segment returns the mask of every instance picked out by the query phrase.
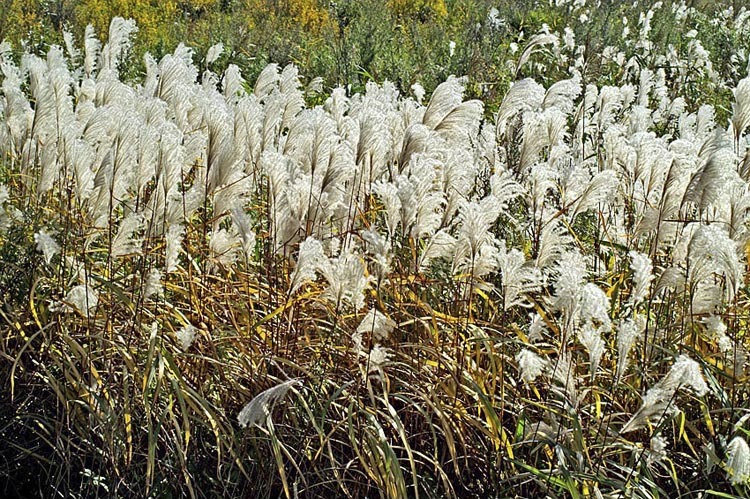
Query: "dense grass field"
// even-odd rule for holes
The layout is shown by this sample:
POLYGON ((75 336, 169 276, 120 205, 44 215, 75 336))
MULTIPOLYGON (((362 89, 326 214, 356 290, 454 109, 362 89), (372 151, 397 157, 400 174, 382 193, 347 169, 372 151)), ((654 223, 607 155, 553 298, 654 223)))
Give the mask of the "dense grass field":
POLYGON ((115 16, 103 34, 92 27, 28 32, 28 42, 0 44, 0 497, 156 497, 606 498, 745 497, 750 493, 750 273, 750 11, 738 5, 667 2, 543 1, 516 6, 478 2, 387 2, 386 18, 403 21, 388 39, 375 19, 375 0, 284 12, 270 25, 250 25, 251 35, 299 33, 295 51, 318 39, 321 59, 294 59, 275 52, 272 38, 249 59, 232 36, 201 46, 206 37, 170 45, 158 22, 143 32, 134 20, 115 16), (312 28, 333 21, 338 28, 329 40, 312 28))

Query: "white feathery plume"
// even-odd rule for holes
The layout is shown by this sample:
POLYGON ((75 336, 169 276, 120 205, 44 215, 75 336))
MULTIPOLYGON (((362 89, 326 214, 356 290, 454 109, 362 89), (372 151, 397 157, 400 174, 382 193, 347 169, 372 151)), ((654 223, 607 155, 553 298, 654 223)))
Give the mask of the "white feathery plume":
POLYGON ((500 136, 505 133, 506 122, 511 118, 520 112, 537 109, 541 106, 545 96, 545 88, 530 78, 527 78, 513 83, 508 92, 503 99, 497 114, 496 119, 497 135, 500 136))
POLYGON ((320 94, 324 92, 324 79, 319 76, 311 79, 307 85, 305 91, 306 94, 320 94))
POLYGON ((3 40, 5 41, 0 42, 0 65, 6 63, 10 57, 12 52, 12 45, 7 40, 3 40))
POLYGON ((254 94, 250 94, 239 99, 235 107, 234 117, 235 121, 234 126, 235 147, 239 149, 239 156, 246 159, 244 170, 246 174, 256 176, 257 172, 256 169, 259 165, 263 143, 262 133, 263 113, 263 108, 254 94))
POLYGON ((213 257, 222 267, 229 268, 235 264, 239 256, 241 243, 235 227, 229 230, 223 228, 213 231, 210 235, 209 244, 209 248, 213 257))
MULTIPOLYGON (((550 145, 547 137, 544 114, 540 112, 525 112, 522 116, 522 139, 520 151, 520 157, 517 169, 524 175, 532 165, 537 162, 544 148, 550 145)), ((560 116, 562 116, 561 111, 555 109, 554 111, 560 116)))
POLYGON ((80 56, 80 52, 76 46, 73 37, 72 33, 66 30, 63 30, 63 38, 66 50, 69 58, 71 62, 75 62, 80 56))
POLYGON ((94 186, 98 191, 94 202, 90 208, 90 214, 95 220, 96 227, 104 227, 109 221, 109 214, 122 203, 133 198, 135 194, 138 138, 138 132, 142 123, 130 116, 127 109, 117 109, 113 113, 113 138, 102 151, 105 155, 102 160, 94 179, 94 186))
POLYGON ((46 63, 40 58, 31 54, 25 54, 22 59, 22 67, 28 71, 29 77, 29 91, 35 102, 33 114, 33 136, 29 142, 29 155, 33 154, 39 157, 41 169, 40 177, 38 181, 38 190, 45 193, 51 189, 60 171, 57 152, 57 109, 54 92, 50 83, 50 76, 46 63), (40 143, 48 143, 46 147, 41 148, 40 143))
MULTIPOLYGON (((158 159, 155 170, 161 189, 168 201, 171 194, 179 195, 178 189, 180 178, 183 173, 182 168, 186 161, 186 150, 182 143, 183 139, 183 134, 174 126, 164 124, 159 129, 158 159)), ((180 195, 180 202, 182 202, 182 196, 180 195)))
MULTIPOLYGON (((409 162, 414 154, 425 153, 428 149, 434 134, 429 128, 422 124, 417 123, 411 125, 405 129, 402 141, 402 145, 398 161, 400 168, 405 167, 409 162)), ((387 138, 382 135, 387 132, 380 126, 374 125, 374 122, 368 120, 369 128, 369 134, 377 138, 377 143, 385 145, 387 138)), ((364 149, 359 146, 358 150, 364 149)), ((357 157, 361 157, 360 152, 357 157)), ((370 141, 375 142, 375 140, 370 141)))
POLYGON ((149 184, 156 176, 158 164, 159 142, 159 130, 153 125, 146 124, 138 131, 137 150, 137 159, 135 169, 135 190, 140 198, 144 198, 146 193, 146 189, 149 184))
MULTIPOLYGON (((102 162, 103 158, 105 146, 111 143, 114 125, 112 108, 105 106, 92 109, 94 110, 87 116, 86 122, 81 139, 88 145, 96 149, 96 156, 97 166, 102 162)), ((90 88, 94 95, 90 98, 95 99, 96 88, 90 88)), ((79 95, 79 99, 84 98, 79 95)), ((82 90, 84 89, 84 85, 82 85, 82 90)))
POLYGON ((447 138, 455 138, 459 139, 477 135, 483 111, 483 104, 476 100, 462 102, 464 90, 465 79, 450 76, 447 80, 437 86, 433 93, 422 118, 422 123, 430 129, 438 132, 447 138))
POLYGON ((464 90, 465 79, 453 76, 449 76, 447 80, 438 85, 435 89, 426 108, 422 121, 424 125, 431 129, 436 129, 449 114, 462 103, 464 90))
POLYGON ((623 103, 623 96, 619 87, 605 86, 600 91, 597 106, 598 110, 595 118, 599 127, 603 130, 616 121, 616 116, 622 107, 623 103))
POLYGON ((530 424, 525 425, 523 439, 528 442, 554 442, 561 437, 565 438, 571 431, 562 428, 556 420, 552 419, 549 423, 544 421, 530 422, 530 424))
POLYGON ((377 372, 382 379, 383 376, 383 369, 392 356, 390 349, 383 347, 379 344, 375 344, 367 356, 368 370, 368 374, 370 373, 377 372))
POLYGON ((296 292, 304 283, 315 280, 318 271, 327 261, 321 242, 311 236, 300 243, 296 266, 290 278, 290 294, 296 292))
POLYGON ((539 268, 544 268, 557 261, 562 254, 566 251, 568 245, 572 242, 572 238, 562 223, 555 219, 546 224, 541 231, 538 243, 537 254, 535 265, 539 268))
POLYGON ((191 324, 188 323, 182 327, 182 328, 175 332, 176 337, 182 350, 187 351, 193 343, 198 332, 197 328, 191 324))
POLYGON ((142 86, 142 95, 149 98, 154 97, 157 93, 159 82, 159 65, 153 56, 147 52, 143 57, 146 72, 142 86))
MULTIPOLYGON (((230 159, 232 165, 228 167, 230 171, 228 175, 233 180, 216 188, 213 192, 213 207, 215 215, 231 213, 231 210, 236 206, 245 204, 247 194, 250 190, 251 179, 243 174, 241 170, 241 163, 235 159, 230 159)), ((219 219, 215 220, 214 228, 218 226, 219 219)))
POLYGON ((425 90, 423 86, 422 86, 419 82, 415 83, 410 87, 418 104, 422 104, 423 99, 425 95, 425 90))
MULTIPOLYGON (((577 113, 576 118, 578 122, 578 129, 579 133, 585 125, 589 131, 588 124, 581 122, 584 121, 594 122, 592 118, 595 112, 599 96, 599 87, 592 83, 588 83, 583 90, 583 98, 577 113), (584 115, 587 119, 585 120, 580 120, 584 115)), ((574 75, 580 77, 580 73, 578 71, 574 71, 574 75)), ((590 128, 590 130, 595 130, 595 128, 590 128)), ((581 140, 580 135, 577 140, 581 140)))
POLYGON ((386 340, 396 325, 394 321, 376 309, 369 310, 360 323, 355 332, 352 336, 352 340, 357 350, 362 351, 364 347, 362 341, 365 334, 371 335, 371 341, 376 344, 386 340))
POLYGON ((230 64, 225 71, 222 80, 222 87, 225 98, 230 102, 236 103, 240 99, 246 95, 244 87, 245 81, 242 77, 239 67, 234 64, 230 64))
POLYGON ((393 238, 401 220, 401 199, 399 195, 399 189, 396 184, 383 180, 377 180, 372 187, 372 191, 380 200, 383 205, 385 218, 385 224, 390 238, 393 238))
POLYGON ((523 349, 515 357, 521 375, 521 379, 527 383, 532 383, 544 372, 548 365, 548 361, 547 361, 528 349, 523 349))
MULTIPOLYGON (((182 225, 185 220, 190 220, 196 212, 203 204, 206 198, 204 184, 196 180, 187 192, 180 193, 174 186, 168 190, 166 202, 167 204, 167 215, 166 222, 168 226, 178 225, 182 225)), ((157 215, 160 212, 156 211, 157 215)))
POLYGON ((623 427, 619 432, 624 433, 640 429, 648 423, 654 424, 677 411, 673 402, 676 392, 680 389, 687 389, 699 397, 703 396, 709 391, 699 364, 685 355, 681 355, 676 360, 668 374, 654 386, 648 390, 639 409, 623 427))
POLYGON ((725 291, 727 299, 731 300, 735 295, 741 283, 744 270, 737 251, 736 243, 716 224, 699 226, 693 233, 688 246, 688 258, 690 263, 688 281, 694 285, 711 278, 714 273, 723 276, 726 281, 725 291))
MULTIPOLYGON (((392 160, 392 145, 394 138, 389 127, 384 125, 389 117, 381 111, 366 109, 359 117, 350 122, 352 135, 356 142, 352 150, 354 161, 360 171, 358 176, 359 183, 351 182, 351 189, 368 189, 370 183, 380 178, 382 174, 388 170, 392 160)), ((403 151, 399 160, 399 166, 404 167, 410 159, 411 154, 424 151, 427 147, 427 140, 431 133, 427 128, 422 125, 416 124, 406 130, 414 127, 417 134, 417 139, 413 149, 407 145, 409 134, 404 137, 403 151)))
MULTIPOLYGON (((216 192, 220 188, 233 185, 242 178, 243 174, 239 167, 240 162, 233 147, 233 136, 228 113, 226 109, 222 109, 216 106, 212 106, 211 110, 207 111, 204 116, 205 124, 208 129, 208 147, 206 151, 207 159, 208 175, 206 187, 209 194, 216 192)), ((215 212, 221 215, 225 210, 215 212)))
POLYGON ((264 111, 262 129, 262 148, 263 152, 274 151, 281 148, 279 143, 282 127, 282 120, 284 109, 284 101, 278 89, 274 88, 271 93, 263 102, 264 111))
POLYGON ((545 220, 544 215, 548 194, 555 191, 556 187, 555 181, 558 175, 558 169, 550 167, 548 162, 535 164, 525 176, 526 184, 526 190, 528 191, 529 215, 536 221, 540 221, 545 220))
POLYGON ((750 124, 750 75, 740 81, 733 92, 735 101, 733 104, 733 113, 731 121, 734 135, 735 142, 738 144, 745 130, 750 124))
POLYGON ((675 392, 663 389, 657 385, 648 390, 642 401, 641 407, 622 428, 620 431, 622 434, 640 429, 649 424, 657 423, 664 418, 671 416, 675 410, 671 400, 675 392))
MULTIPOLYGON (((54 256, 60 252, 61 248, 59 244, 55 240, 50 233, 49 233, 44 229, 40 229, 34 236, 37 251, 42 252, 46 263, 49 264, 54 256)), ((0 198, 0 209, 2 209, 2 200, 0 198)))
POLYGON ((439 228, 443 214, 443 208, 446 202, 444 193, 437 190, 440 163, 421 154, 412 157, 407 167, 408 177, 401 175, 397 177, 398 195, 400 199, 402 228, 416 239, 426 237, 434 233, 439 228))
POLYGON ((727 327, 722 320, 720 316, 711 315, 703 320, 709 335, 712 339, 716 341, 720 351, 726 356, 731 359, 735 347, 735 343, 731 339, 726 333, 727 327))
POLYGON ((0 183, 0 234, 4 233, 9 227, 12 220, 12 216, 8 212, 5 206, 9 199, 9 191, 6 185, 0 183))
POLYGON ((241 427, 254 426, 261 427, 266 425, 270 417, 272 411, 276 403, 283 399, 291 388, 296 385, 300 385, 301 381, 297 379, 292 379, 280 383, 275 386, 264 391, 257 395, 247 404, 243 407, 238 416, 238 422, 241 427))
POLYGON ((651 109, 645 106, 635 105, 630 111, 628 118, 628 132, 630 136, 633 136, 640 133, 647 133, 654 120, 653 114, 651 109))
POLYGON ((738 435, 731 440, 727 447, 727 475, 731 482, 734 486, 745 484, 750 480, 750 448, 744 438, 738 435))
POLYGON ((670 89, 667 83, 667 77, 664 68, 659 68, 656 73, 656 78, 652 92, 657 108, 654 114, 654 122, 659 123, 663 122, 671 116, 679 116, 684 108, 684 103, 670 97, 670 89), (672 115, 672 110, 677 113, 672 115))
POLYGON ((213 63, 219 59, 224 51, 224 47, 223 43, 219 42, 219 43, 212 45, 207 51, 205 59, 206 64, 209 65, 213 63))
MULTIPOLYGON (((675 265, 665 268, 656 280, 652 292, 652 296, 656 296, 666 290, 672 290, 680 292, 686 288, 686 278, 685 271, 675 265)), ((684 262, 685 258, 675 258, 675 262, 684 262)), ((676 251, 679 248, 675 248, 676 251)))
POLYGON ((122 58, 126 55, 132 43, 132 37, 138 29, 133 19, 126 20, 120 17, 114 17, 110 23, 108 40, 102 51, 103 69, 115 71, 122 58))
POLYGON ((144 298, 149 298, 153 296, 162 297, 164 293, 164 290, 161 282, 162 274, 160 270, 156 268, 152 268, 149 272, 147 276, 144 288, 144 298))
POLYGON ((546 372, 548 376, 557 383, 557 386, 552 385, 552 390, 560 397, 567 409, 574 409, 578 407, 580 401, 578 397, 576 382, 577 378, 574 365, 570 357, 566 352, 562 352, 557 359, 548 361, 546 367, 546 372))
POLYGON ((349 121, 344 118, 350 107, 350 100, 346 95, 346 90, 340 86, 332 90, 330 97, 327 98, 323 107, 328 114, 335 120, 339 128, 339 132, 341 132, 344 126, 349 121))
MULTIPOLYGON (((184 130, 188 130, 190 126, 188 122, 188 112, 190 108, 191 95, 194 91, 190 88, 197 79, 197 71, 195 67, 186 63, 183 58, 176 55, 167 55, 159 61, 158 70, 159 79, 156 96, 164 101, 170 106, 170 110, 175 114, 174 119, 178 127, 184 130)), ((199 135, 195 135, 196 140, 199 135)))
POLYGON ((53 304, 49 309, 53 311, 68 312, 76 311, 85 317, 91 317, 96 309, 99 299, 98 293, 89 285, 81 284, 73 287, 67 294, 61 303, 57 304, 53 304))
POLYGON ((542 105, 543 109, 553 108, 557 108, 566 115, 571 115, 575 108, 575 99, 580 96, 582 89, 579 75, 569 79, 559 81, 551 85, 546 92, 542 105))
POLYGON ((25 84, 21 70, 12 61, 4 60, 0 65, 0 70, 3 76, 2 89, 4 100, 2 107, 4 122, 3 130, 7 135, 8 147, 13 154, 20 155, 27 141, 27 137, 31 128, 35 112, 32 108, 29 100, 21 89, 21 85, 25 84))
POLYGON ((305 106, 304 95, 301 84, 297 67, 290 63, 282 70, 279 81, 279 90, 283 99, 283 113, 281 121, 282 128, 289 128, 293 119, 305 106))
MULTIPOLYGON (((6 232, 12 224, 19 222, 23 219, 23 215, 21 211, 14 207, 4 207, 0 204, 0 235, 6 232)), ((0 194, 4 186, 0 185, 0 194)))
POLYGON ((650 442, 650 447, 648 451, 646 461, 648 465, 651 465, 663 462, 668 456, 668 444, 667 439, 662 435, 658 434, 651 437, 650 442))
POLYGON ((568 136, 568 132, 567 117, 563 111, 556 107, 552 107, 541 112, 543 131, 543 141, 549 146, 565 146, 565 140, 568 136))
POLYGON ((530 314, 531 321, 529 325, 529 333, 528 338, 529 342, 535 342, 543 339, 546 328, 544 320, 541 315, 537 313, 530 314))
POLYGON ((257 79, 254 88, 254 94, 261 99, 267 97, 276 88, 277 88, 280 77, 278 67, 276 64, 269 64, 262 70, 257 79))
POLYGON ((497 175, 503 168, 500 162, 501 155, 498 150, 497 140, 494 129, 490 122, 484 120, 476 140, 475 154, 482 171, 494 171, 497 175))
POLYGON ((615 379, 620 380, 627 369, 629 364, 629 354, 639 335, 642 331, 639 318, 634 319, 624 319, 620 321, 617 330, 617 346, 618 358, 615 379))
POLYGON ((690 180, 682 200, 682 205, 691 204, 697 207, 701 212, 717 201, 724 190, 726 184, 734 170, 734 154, 731 149, 717 144, 711 148, 708 158, 704 164, 697 170, 690 180))
POLYGON ((274 234, 278 244, 282 246, 296 240, 299 234, 303 234, 305 230, 305 223, 311 208, 313 181, 311 174, 296 172, 297 177, 292 179, 285 185, 286 189, 282 198, 276 203, 275 224, 274 234))
POLYGON ((696 315, 701 316, 699 315, 718 313, 721 311, 721 307, 725 304, 726 291, 723 286, 709 281, 705 281, 695 288, 692 293, 691 312, 696 315))
POLYGON ((289 159, 283 155, 279 153, 271 151, 264 151, 260 158, 260 169, 265 173, 268 183, 269 194, 272 203, 276 203, 281 204, 285 196, 285 187, 291 180, 291 175, 294 169, 289 159))
POLYGON ((96 37, 94 27, 90 24, 85 27, 84 42, 84 69, 85 75, 89 78, 93 78, 95 72, 97 68, 97 61, 101 47, 101 42, 96 37))
POLYGON ((571 220, 581 213, 593 208, 598 204, 606 200, 615 190, 618 184, 618 180, 616 174, 611 170, 604 170, 594 176, 588 184, 583 192, 573 204, 570 209, 571 214, 570 216, 571 220))
POLYGON ((531 39, 521 54, 516 65, 515 75, 518 76, 522 67, 527 63, 533 53, 543 50, 543 47, 547 45, 554 45, 555 49, 559 44, 559 39, 557 35, 548 33, 540 33, 531 38, 531 39))
POLYGON ((495 172, 490 179, 491 195, 495 205, 495 209, 500 213, 509 214, 509 206, 511 202, 525 193, 525 189, 517 182, 513 178, 512 174, 508 171, 504 171, 501 173, 495 172))
POLYGON ((373 278, 367 274, 366 266, 359 255, 346 251, 337 257, 326 260, 320 268, 320 272, 329 284, 322 296, 336 306, 349 305, 356 311, 361 309, 365 304, 364 294, 373 278))
MULTIPOLYGON (((490 230, 490 226, 497 218, 499 213, 489 198, 485 198, 491 202, 466 202, 462 204, 458 215, 459 224, 457 238, 454 248, 453 267, 453 274, 467 280, 480 279, 496 269, 498 264, 497 258, 498 248, 498 242, 490 230)), ((483 286, 482 282, 475 285, 483 286)))
MULTIPOLYGON (((551 157, 549 163, 556 171, 552 174, 557 180, 557 187, 560 197, 559 204, 564 207, 574 206, 584 193, 591 182, 592 173, 588 167, 577 161, 568 154, 560 154, 559 157, 551 157)), ((557 149, 553 152, 557 153, 557 149)))
POLYGON ((750 147, 748 147, 745 152, 744 156, 740 162, 737 170, 741 178, 746 182, 750 182, 750 147))
MULTIPOLYGON (((729 237, 741 244, 747 241, 749 235, 746 223, 750 214, 750 188, 747 182, 736 177, 727 187, 728 193, 728 201, 725 205, 729 212, 725 219, 728 221, 729 237)), ((747 157, 750 158, 750 149, 749 147, 747 157)))
MULTIPOLYGON (((439 178, 446 202, 443 212, 443 225, 448 225, 467 198, 465 193, 470 193, 475 186, 480 173, 479 162, 475 161, 475 156, 467 149, 455 147, 450 147, 442 151, 443 159, 442 178, 439 178)), ((493 206, 497 204, 491 199, 485 198, 479 202, 484 204, 487 209, 495 213, 495 217, 499 216, 501 206, 493 206)), ((440 149, 433 144, 429 149, 434 149, 437 154, 440 149)))
POLYGON ((391 243, 389 238, 378 233, 373 226, 369 229, 364 231, 360 234, 366 245, 366 252, 371 255, 372 261, 375 267, 375 272, 379 279, 383 278, 390 272, 392 256, 392 252, 391 243))
POLYGON ((649 256, 639 252, 632 250, 628 254, 630 261, 630 266, 633 273, 633 289, 629 301, 634 306, 642 302, 648 297, 649 293, 650 284, 654 277, 652 273, 653 268, 651 260, 649 256))
POLYGON ((737 374, 742 373, 748 364, 749 354, 742 341, 734 341, 727 333, 727 327, 722 320, 720 316, 712 315, 703 320, 706 327, 709 338, 716 342, 728 365, 737 374))
POLYGON ((563 312, 567 323, 566 330, 568 330, 578 315, 580 304, 581 295, 587 274, 587 271, 585 259, 577 249, 574 249, 561 254, 553 270, 553 272, 556 277, 554 285, 554 294, 551 299, 552 306, 557 310, 563 312))
POLYGON ((610 302, 609 298, 603 290, 593 283, 586 283, 581 291, 580 308, 580 317, 581 323, 578 330, 578 338, 581 344, 588 350, 591 367, 591 376, 595 376, 598 366, 605 349, 605 344, 601 336, 602 333, 606 333, 611 330, 612 324, 609 316, 610 302))
POLYGON ((715 110, 712 105, 704 104, 698 110, 696 114, 696 139, 701 140, 707 139, 714 130, 716 125, 715 120, 715 110))
POLYGON ((306 231, 317 231, 339 207, 344 206, 345 183, 348 178, 347 174, 352 170, 351 157, 345 147, 339 144, 335 122, 319 108, 301 112, 295 119, 286 137, 283 153, 290 160, 291 170, 290 176, 298 175, 299 179, 293 181, 287 192, 287 202, 295 218, 300 220, 306 231))
POLYGON ((245 212, 243 208, 239 206, 235 206, 231 211, 231 216, 233 223, 239 234, 241 241, 244 254, 248 261, 252 260, 253 254, 255 250, 256 242, 256 234, 251 228, 251 221, 249 216, 245 212))
POLYGON ((185 233, 185 228, 179 224, 170 225, 165 235, 166 250, 165 263, 165 269, 168 274, 177 270, 179 261, 179 254, 185 233))
POLYGON ((524 253, 514 248, 506 252, 504 242, 500 242, 497 257, 498 265, 502 278, 502 303, 504 311, 516 306, 528 307, 530 304, 524 294, 539 292, 544 282, 541 269, 527 264, 524 253))
MULTIPOLYGON (((636 157, 628 169, 626 174, 632 178, 632 185, 627 186, 633 189, 632 198, 637 199, 643 199, 645 204, 657 204, 664 191, 664 181, 675 164, 673 156, 665 146, 663 140, 658 139, 650 132, 634 134, 629 140, 635 149, 636 157)), ((638 207, 639 212, 644 209, 638 207)))
POLYGON ((641 217, 636 228, 636 234, 642 234, 653 231, 657 231, 659 238, 656 242, 656 245, 671 238, 677 226, 664 221, 677 217, 683 193, 687 183, 687 167, 684 160, 676 155, 669 163, 669 167, 666 171, 660 173, 664 178, 663 182, 657 181, 649 193, 633 192, 633 199, 642 197, 645 201, 634 201, 636 217, 641 217))
POLYGON ((424 272, 430 265, 433 260, 450 256, 454 253, 455 246, 457 242, 455 238, 449 234, 446 230, 441 229, 425 241, 422 250, 419 260, 418 268, 419 272, 424 272))
POLYGON ((649 94, 655 83, 654 80, 654 74, 652 70, 645 67, 641 69, 638 93, 638 105, 644 108, 649 108, 649 94))
MULTIPOLYGON (((118 79, 109 71, 103 69, 100 73, 95 86, 96 92, 94 103, 98 106, 114 105, 118 108, 130 108, 136 97, 136 89, 118 79)), ((132 119, 140 119, 140 114, 132 114, 128 117, 132 119)))
POLYGON ((113 257, 121 257, 129 255, 138 254, 141 252, 142 238, 136 234, 142 229, 144 222, 142 215, 135 213, 131 213, 123 219, 120 223, 117 233, 114 237, 111 244, 111 253, 113 257))
POLYGON ((461 103, 449 112, 435 128, 435 131, 448 141, 455 143, 473 139, 478 135, 484 109, 483 103, 478 100, 471 100, 461 103))

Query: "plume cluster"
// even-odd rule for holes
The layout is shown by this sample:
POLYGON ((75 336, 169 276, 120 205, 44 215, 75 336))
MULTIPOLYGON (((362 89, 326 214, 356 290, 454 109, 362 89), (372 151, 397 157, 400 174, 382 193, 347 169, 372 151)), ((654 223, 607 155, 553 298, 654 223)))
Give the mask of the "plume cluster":
MULTIPOLYGON (((129 83, 118 74, 137 28, 132 21, 113 19, 106 45, 87 30, 80 55, 67 35, 69 57, 56 45, 42 55, 26 53, 18 60, 0 49, 0 152, 8 181, 0 187, 0 240, 28 227, 31 251, 41 260, 27 320, 10 323, 38 325, 46 342, 35 355, 67 351, 74 370, 52 363, 40 372, 56 396, 98 401, 89 412, 61 400, 73 423, 118 421, 127 437, 106 439, 119 463, 130 463, 139 442, 164 458, 163 476, 184 476, 189 489, 197 472, 188 464, 190 452, 216 453, 232 462, 228 475, 252 475, 241 449, 268 444, 285 493, 292 496, 287 474, 296 469, 294 485, 313 495, 330 486, 350 497, 379 490, 389 497, 416 496, 433 486, 448 495, 485 488, 463 481, 472 466, 507 487, 523 482, 531 495, 598 482, 598 496, 638 488, 638 497, 664 486, 685 455, 702 462, 726 426, 705 424, 714 414, 736 414, 738 382, 747 375, 747 252, 750 230, 750 82, 744 77, 735 88, 728 127, 710 105, 687 107, 677 76, 695 56, 701 77, 718 78, 695 39, 688 54, 658 54, 649 39, 651 17, 645 12, 625 55, 610 46, 604 53, 623 63, 606 86, 585 82, 584 51, 571 32, 541 32, 528 39, 514 66, 516 76, 543 60, 570 63, 571 78, 548 85, 529 77, 513 82, 492 118, 479 100, 464 100, 466 79, 451 76, 429 95, 417 84, 411 97, 389 82, 368 84, 362 94, 334 88, 320 105, 308 106, 305 79, 294 66, 268 65, 251 85, 232 64, 220 75, 210 70, 224 51, 221 43, 210 48, 201 72, 183 44, 158 61, 146 54, 143 80, 129 83), (140 366, 125 392, 144 402, 142 435, 106 385, 140 366), (148 412, 160 408, 167 430, 155 430, 148 412), (274 409, 295 385, 295 396, 272 418, 274 409), (200 449, 192 449, 193 426, 200 426, 200 449), (701 414, 687 409, 689 396, 699 401, 701 414), (163 443, 158 431, 168 432, 177 450, 163 443), (62 387, 77 375, 84 380, 66 392, 62 387)), ((724 466, 731 486, 744 486, 750 474, 747 443, 739 435, 712 456, 724 466)), ((154 484, 154 457, 147 468, 149 484, 154 484)), ((573 13, 586 2, 568 2, 573 13)))

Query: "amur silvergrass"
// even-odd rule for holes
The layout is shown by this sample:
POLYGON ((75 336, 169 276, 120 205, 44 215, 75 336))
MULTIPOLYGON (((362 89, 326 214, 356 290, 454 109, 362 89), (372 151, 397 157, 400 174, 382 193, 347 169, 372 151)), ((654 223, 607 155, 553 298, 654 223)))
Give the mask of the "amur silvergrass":
MULTIPOLYGON (((604 87, 588 75, 590 56, 569 29, 530 36, 513 67, 518 76, 550 64, 565 64, 571 77, 547 86, 527 76, 512 83, 492 120, 479 100, 464 101, 466 79, 450 77, 430 94, 415 84, 412 98, 390 83, 368 83, 364 92, 352 95, 336 87, 321 106, 307 106, 306 80, 294 66, 268 65, 253 84, 232 64, 220 75, 212 70, 224 46, 213 46, 198 70, 193 51, 182 44, 159 61, 146 54, 143 79, 131 82, 120 75, 136 25, 116 18, 104 45, 87 29, 80 51, 72 35, 40 56, 0 44, 1 102, 0 259, 23 275, 15 301, 6 298, 3 315, 4 428, 3 477, 31 465, 63 495, 138 495, 346 497, 564 497, 671 497, 710 492, 726 497, 747 494, 750 468, 742 416, 747 413, 747 261, 750 196, 747 173, 750 78, 729 87, 706 62, 697 39, 690 50, 705 64, 690 67, 713 85, 734 93, 727 127, 709 104, 691 108, 678 75, 690 64, 681 54, 652 46, 649 10, 621 47, 607 47, 602 55, 623 62, 604 87)), ((682 20, 690 8, 682 4, 671 15, 682 20)), ((585 2, 567 2, 579 16, 585 2)))

